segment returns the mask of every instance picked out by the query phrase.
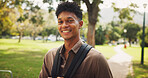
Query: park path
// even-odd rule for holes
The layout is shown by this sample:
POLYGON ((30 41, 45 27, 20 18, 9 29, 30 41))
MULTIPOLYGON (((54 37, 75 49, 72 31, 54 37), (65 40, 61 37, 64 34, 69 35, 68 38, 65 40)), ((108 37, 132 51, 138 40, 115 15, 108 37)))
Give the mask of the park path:
POLYGON ((118 46, 114 47, 114 50, 118 53, 112 57, 108 60, 109 65, 113 75, 113 78, 126 78, 126 76, 130 73, 132 73, 132 61, 131 63, 132 57, 131 56, 127 54, 123 51, 120 49, 125 45, 116 45, 118 46))

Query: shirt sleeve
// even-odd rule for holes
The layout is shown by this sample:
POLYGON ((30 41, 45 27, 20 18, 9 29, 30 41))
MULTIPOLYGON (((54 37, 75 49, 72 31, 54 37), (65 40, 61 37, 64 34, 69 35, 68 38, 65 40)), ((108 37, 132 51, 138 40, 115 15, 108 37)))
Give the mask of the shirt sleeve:
POLYGON ((56 53, 56 52, 58 48, 54 48, 50 50, 46 53, 46 54, 44 58, 44 60, 41 71, 40 70, 39 78, 48 78, 49 77, 50 78, 51 77, 51 73, 54 60, 56 53))
POLYGON ((113 78, 112 74, 106 59, 105 58, 102 54, 99 54, 99 57, 95 57, 99 60, 96 60, 95 64, 96 62, 95 74, 95 78, 113 78))
POLYGON ((44 61, 46 61, 44 57, 44 60, 41 71, 40 70, 39 78, 48 78, 50 76, 49 73, 48 68, 47 70, 46 62, 44 61))

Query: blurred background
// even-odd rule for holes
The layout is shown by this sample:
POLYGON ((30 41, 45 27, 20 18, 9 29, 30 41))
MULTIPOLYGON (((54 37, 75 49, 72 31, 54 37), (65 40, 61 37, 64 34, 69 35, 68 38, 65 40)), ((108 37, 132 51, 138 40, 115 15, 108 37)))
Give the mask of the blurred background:
MULTIPOLYGON (((56 7, 60 2, 67 1, 74 1, 78 3, 81 7, 83 14, 83 18, 84 24, 81 30, 81 39, 94 47, 103 53, 106 58, 109 59, 116 54, 114 47, 119 45, 123 45, 122 50, 133 58, 132 61, 133 70, 132 74, 127 74, 127 78, 147 78, 148 76, 148 61, 148 8, 147 3, 148 5, 148 0, 0 0, 0 70, 11 70, 14 74, 13 73, 14 78, 37 78, 41 69, 43 61, 44 56, 49 49, 53 48, 58 47, 64 43, 62 38, 58 32, 57 27, 57 18, 55 14, 56 7)), ((9 73, 0 72, 0 78, 7 78, 11 77, 9 73)))

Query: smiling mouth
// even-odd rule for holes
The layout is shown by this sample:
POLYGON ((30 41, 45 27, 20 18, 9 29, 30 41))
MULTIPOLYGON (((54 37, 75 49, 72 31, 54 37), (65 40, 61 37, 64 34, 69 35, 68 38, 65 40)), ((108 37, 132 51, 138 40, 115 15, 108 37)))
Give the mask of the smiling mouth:
POLYGON ((65 33, 71 32, 72 31, 61 31, 65 33))

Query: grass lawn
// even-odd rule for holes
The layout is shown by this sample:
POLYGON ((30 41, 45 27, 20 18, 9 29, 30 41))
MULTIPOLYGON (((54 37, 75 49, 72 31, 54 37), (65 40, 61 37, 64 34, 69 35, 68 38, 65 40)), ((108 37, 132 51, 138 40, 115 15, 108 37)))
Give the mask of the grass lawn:
POLYGON ((99 51, 108 59, 112 57, 112 56, 116 54, 116 51, 115 53, 114 48, 115 46, 102 45, 96 45, 95 48, 99 51))
MULTIPOLYGON (((13 73, 14 78, 38 78, 38 76, 42 66, 44 56, 47 51, 52 48, 60 46, 63 42, 50 42, 44 43, 40 40, 41 41, 24 40, 23 39, 21 43, 17 43, 18 41, 19 40, 5 39, 0 39, 0 70, 11 70, 13 73)), ((0 73, 0 78, 9 78, 10 76, 9 72, 8 74, 6 74, 0 73), (2 76, 3 75, 5 76, 2 76)))
POLYGON ((132 62, 133 60, 133 65, 134 75, 132 76, 129 75, 128 77, 131 78, 131 77, 134 78, 132 77, 137 78, 148 78, 148 47, 145 47, 144 50, 144 65, 142 65, 140 64, 141 60, 141 47, 128 47, 125 49, 123 49, 125 52, 132 56, 133 56, 132 62))
MULTIPOLYGON (((42 67, 43 59, 45 54, 48 50, 52 48, 57 47, 63 44, 63 42, 61 41, 56 42, 52 42, 48 41, 47 43, 43 43, 43 41, 41 40, 34 41, 32 40, 22 40, 22 42, 17 44, 18 40, 8 39, 0 39, 0 70, 11 70, 13 74, 13 78, 38 78, 39 73, 42 67)), ((98 46, 97 44, 96 49, 98 49, 106 58, 110 58, 110 57, 115 54, 113 47, 103 46, 98 46)), ((0 78, 9 78, 10 76, 10 74, 8 73, 4 73, 0 72, 0 78)))

